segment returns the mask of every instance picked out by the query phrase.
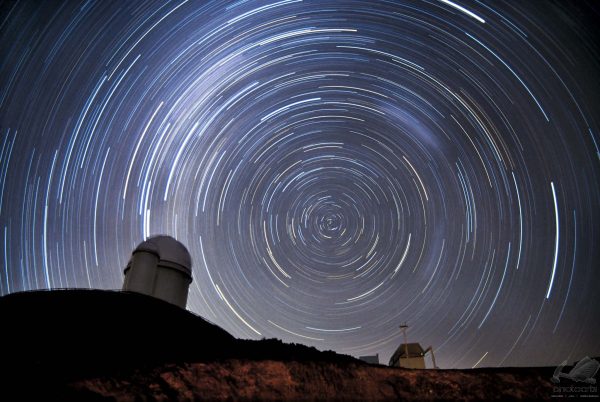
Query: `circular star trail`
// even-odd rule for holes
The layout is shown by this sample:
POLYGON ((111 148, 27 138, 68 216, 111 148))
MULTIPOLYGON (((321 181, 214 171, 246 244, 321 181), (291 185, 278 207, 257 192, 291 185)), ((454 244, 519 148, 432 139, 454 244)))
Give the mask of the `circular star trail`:
POLYGON ((586 2, 388 1, 252 1, 204 2, 162 1, 7 2, 0 7, 0 294, 40 288, 121 288, 123 267, 136 244, 152 234, 170 234, 185 244, 193 256, 194 278, 187 307, 241 338, 274 337, 359 356, 378 353, 384 364, 401 341, 399 325, 407 321, 409 340, 433 347, 440 367, 553 364, 599 354, 600 166, 598 6, 586 2))

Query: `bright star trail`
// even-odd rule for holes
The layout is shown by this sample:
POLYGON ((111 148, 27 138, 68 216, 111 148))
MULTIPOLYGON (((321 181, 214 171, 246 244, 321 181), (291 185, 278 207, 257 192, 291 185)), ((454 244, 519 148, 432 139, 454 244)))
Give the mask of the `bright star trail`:
POLYGON ((187 245, 195 266, 188 308, 241 338, 273 337, 358 356, 378 353, 383 364, 402 341, 399 325, 407 321, 409 340, 433 347, 441 368, 507 365, 549 365, 600 355, 600 49, 597 31, 600 9, 595 2, 435 1, 132 1, 9 2, 0 6, 0 294, 44 288, 121 288, 124 268, 133 248, 147 236, 167 233, 187 245))

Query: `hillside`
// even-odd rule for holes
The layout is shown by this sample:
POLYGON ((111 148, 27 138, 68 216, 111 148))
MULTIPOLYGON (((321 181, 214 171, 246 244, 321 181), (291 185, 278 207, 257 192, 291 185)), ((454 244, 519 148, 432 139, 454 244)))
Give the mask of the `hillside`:
POLYGON ((550 378, 553 370, 543 369, 448 370, 407 370, 353 363, 341 363, 303 361, 241 360, 237 359, 205 363, 168 364, 150 369, 138 370, 123 376, 99 377, 71 382, 68 395, 73 400, 81 399, 130 401, 139 400, 326 400, 383 400, 516 400, 520 399, 549 400, 553 393, 550 378))
POLYGON ((352 357, 271 339, 258 341, 238 340, 222 329, 191 313, 159 300, 138 294, 96 290, 59 290, 16 293, 0 298, 0 315, 3 327, 3 351, 0 366, 3 392, 13 400, 49 399, 76 400, 107 400, 130 401, 136 400, 267 399, 323 400, 456 399, 466 400, 531 398, 550 399, 553 393, 552 368, 514 368, 463 370, 410 370, 368 365, 352 357))

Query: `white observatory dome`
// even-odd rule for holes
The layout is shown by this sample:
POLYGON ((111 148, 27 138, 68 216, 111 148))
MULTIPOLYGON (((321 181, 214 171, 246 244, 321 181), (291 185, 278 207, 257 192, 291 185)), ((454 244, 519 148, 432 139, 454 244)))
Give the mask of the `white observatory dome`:
POLYGON ((160 261, 177 264, 186 270, 191 275, 191 267, 192 265, 191 256, 185 246, 170 236, 162 235, 158 235, 149 238, 145 241, 139 244, 133 252, 134 253, 142 251, 156 254, 159 257, 160 261))
POLYGON ((192 261, 189 253, 185 246, 170 236, 158 235, 149 238, 137 246, 132 253, 132 256, 124 271, 125 276, 123 290, 146 294, 166 301, 184 308, 186 307, 189 284, 192 282, 192 261))

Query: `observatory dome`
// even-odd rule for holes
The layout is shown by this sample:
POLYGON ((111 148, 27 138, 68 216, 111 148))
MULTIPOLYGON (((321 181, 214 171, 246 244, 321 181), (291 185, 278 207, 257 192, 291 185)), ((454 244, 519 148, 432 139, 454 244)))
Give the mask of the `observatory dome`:
POLYGON ((169 262, 177 264, 186 269, 191 276, 192 258, 185 246, 170 236, 162 235, 158 235, 149 238, 138 245, 134 252, 149 252, 157 255, 162 262, 169 262))
POLYGON ((133 250, 132 255, 124 271, 124 276, 123 290, 146 294, 166 301, 184 308, 186 307, 189 286, 192 281, 192 259, 185 246, 170 236, 158 235, 149 238, 141 243, 133 250))

